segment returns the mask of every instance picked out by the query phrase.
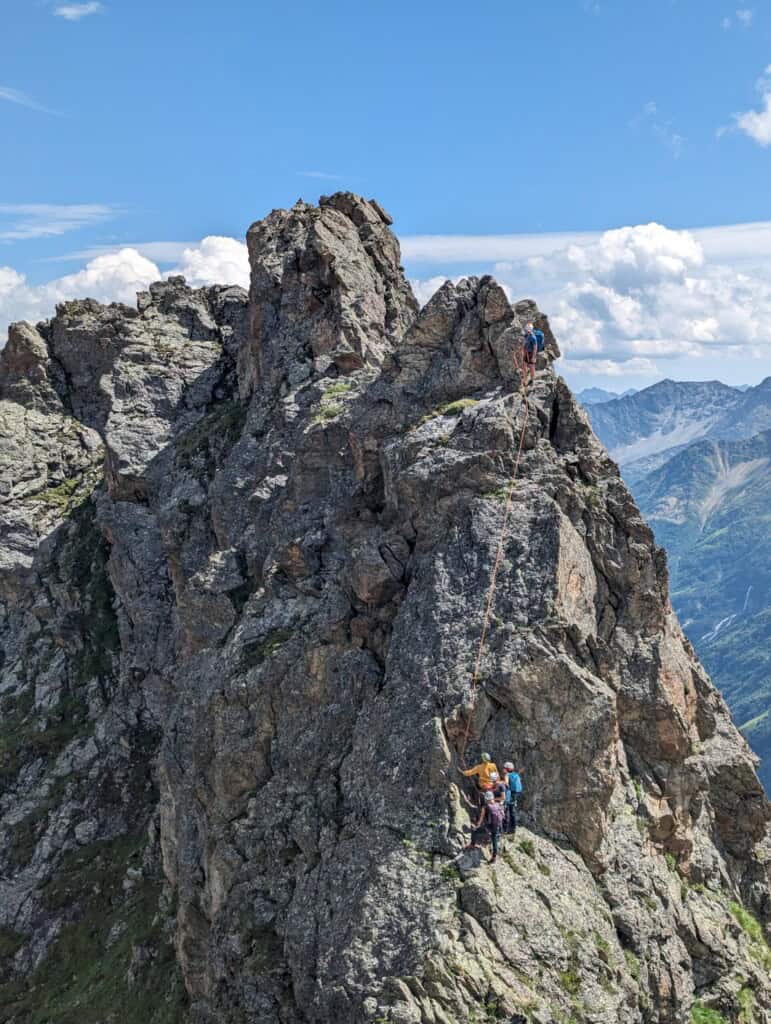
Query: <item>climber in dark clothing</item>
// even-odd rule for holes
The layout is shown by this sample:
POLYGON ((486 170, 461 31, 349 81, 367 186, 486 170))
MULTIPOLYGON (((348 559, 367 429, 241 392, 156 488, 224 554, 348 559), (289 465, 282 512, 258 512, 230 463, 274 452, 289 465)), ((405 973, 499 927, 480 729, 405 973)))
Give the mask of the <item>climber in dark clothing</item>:
POLYGON ((514 768, 513 763, 509 761, 504 764, 503 782, 505 789, 506 830, 515 833, 518 823, 518 801, 523 789, 520 775, 514 768))
POLYGON ((535 373, 537 356, 539 352, 543 351, 544 345, 544 335, 542 331, 535 329, 532 321, 526 324, 523 334, 523 348, 524 374, 527 378, 527 372, 529 367, 531 383, 535 378, 535 373))
POLYGON ((490 836, 492 852, 491 863, 495 863, 497 857, 499 841, 503 826, 504 816, 504 807, 502 802, 496 801, 492 792, 484 792, 484 803, 477 820, 472 827, 472 841, 468 849, 478 848, 486 836, 490 836))

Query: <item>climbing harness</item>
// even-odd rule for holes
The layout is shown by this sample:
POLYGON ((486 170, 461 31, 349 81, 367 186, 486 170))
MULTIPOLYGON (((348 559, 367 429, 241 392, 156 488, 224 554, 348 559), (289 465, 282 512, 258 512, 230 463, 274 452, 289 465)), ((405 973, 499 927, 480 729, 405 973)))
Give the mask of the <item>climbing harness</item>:
POLYGON ((513 496, 519 468, 529 414, 529 407, 525 377, 524 357, 520 365, 521 379, 521 387, 524 404, 524 414, 518 449, 508 491, 503 520, 489 586, 479 645, 472 677, 470 705, 459 753, 461 763, 465 766, 465 755, 475 706, 482 660, 496 589, 498 573, 503 556, 505 537, 513 504, 513 496))

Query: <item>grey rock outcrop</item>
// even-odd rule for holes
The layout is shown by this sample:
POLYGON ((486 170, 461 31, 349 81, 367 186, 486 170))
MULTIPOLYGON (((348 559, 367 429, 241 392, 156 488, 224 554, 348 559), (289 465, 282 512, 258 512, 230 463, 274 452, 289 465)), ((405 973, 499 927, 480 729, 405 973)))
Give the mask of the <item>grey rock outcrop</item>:
POLYGON ((0 614, 2 733, 0 737, 0 947, 7 1022, 31 1021, 43 1006, 89 1020, 273 1024, 455 1024, 484 1020, 680 1024, 696 1001, 749 1024, 771 1014, 769 810, 749 751, 685 640, 669 604, 666 560, 569 390, 549 367, 558 350, 545 318, 529 300, 512 306, 491 277, 447 284, 419 311, 401 271, 390 219, 377 204, 342 194, 271 214, 248 231, 252 289, 191 289, 175 278, 140 297, 138 309, 67 303, 47 325, 18 327, 2 356, 0 420, 4 429, 0 614), (525 780, 524 825, 493 866, 477 853, 463 855, 470 819, 459 761, 470 715, 469 759, 488 748, 521 766, 525 780), (522 425, 524 440, 477 697, 472 708, 470 678, 522 425), (547 353, 525 403, 515 361, 516 337, 527 318, 546 329, 547 353), (37 495, 65 486, 36 519, 37 495), (92 954, 101 967, 88 974, 80 964, 92 954))

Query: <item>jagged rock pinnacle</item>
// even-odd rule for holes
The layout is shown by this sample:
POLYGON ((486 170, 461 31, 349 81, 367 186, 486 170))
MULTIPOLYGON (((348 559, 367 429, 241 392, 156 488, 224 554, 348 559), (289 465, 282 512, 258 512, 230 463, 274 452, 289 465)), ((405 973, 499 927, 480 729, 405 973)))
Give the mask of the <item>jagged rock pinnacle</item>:
POLYGON ((247 383, 285 373, 288 386, 324 374, 332 365, 342 372, 380 364, 414 317, 418 307, 401 269, 398 241, 387 227, 392 221, 376 202, 368 202, 348 192, 322 198, 318 208, 299 201, 290 211, 278 210, 252 226, 247 234, 251 268, 250 308, 253 343, 242 355, 247 383))
MULTIPOLYGON (((376 203, 343 193, 268 216, 249 229, 251 289, 190 289, 177 278, 141 294, 137 310, 71 302, 37 330, 20 326, 0 359, 0 516, 0 691, 12 726, 0 738, 0 923, 13 987, 1 991, 12 1024, 36 1018, 41 994, 82 969, 67 958, 90 949, 122 967, 103 983, 129 1007, 136 988, 156 993, 170 1020, 195 1024, 465 1024, 485 1012, 508 1021, 680 1024, 697 998, 733 1019, 751 1002, 760 1020, 771 1011, 766 930, 771 916, 769 810, 748 749, 684 637, 668 602, 666 560, 586 418, 550 365, 559 352, 546 318, 529 299, 513 305, 491 277, 445 284, 420 311, 404 278, 389 218, 376 203), (470 760, 485 750, 514 761, 524 777, 523 828, 494 865, 461 855, 470 822, 460 757, 468 724, 470 760), (472 714, 470 680, 519 439, 523 449, 472 714), (530 318, 545 330, 548 348, 525 398, 515 358, 521 326, 530 318)), ((96 971, 89 1005, 105 996, 96 971)))

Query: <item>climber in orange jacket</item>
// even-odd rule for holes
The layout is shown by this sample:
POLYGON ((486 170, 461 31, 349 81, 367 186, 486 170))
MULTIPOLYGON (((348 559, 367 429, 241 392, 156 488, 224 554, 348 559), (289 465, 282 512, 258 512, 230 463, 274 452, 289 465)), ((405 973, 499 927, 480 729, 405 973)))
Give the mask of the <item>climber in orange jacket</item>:
POLYGON ((482 762, 467 770, 462 770, 462 774, 467 777, 476 776, 479 789, 483 791, 491 791, 500 778, 496 764, 492 761, 489 753, 482 752, 482 762))

